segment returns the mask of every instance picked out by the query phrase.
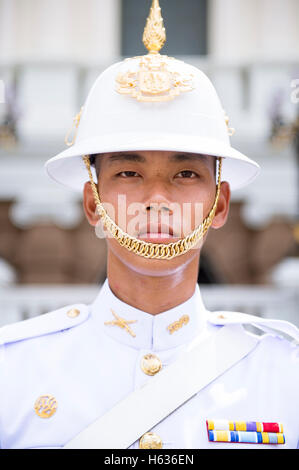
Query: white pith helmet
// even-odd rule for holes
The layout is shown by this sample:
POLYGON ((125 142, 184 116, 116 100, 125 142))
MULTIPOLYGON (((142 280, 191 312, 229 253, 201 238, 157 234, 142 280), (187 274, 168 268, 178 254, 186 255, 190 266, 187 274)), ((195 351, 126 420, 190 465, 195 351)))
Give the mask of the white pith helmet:
POLYGON ((222 181, 228 181, 232 190, 243 187, 256 177, 259 171, 259 165, 235 149, 230 144, 228 122, 215 89, 208 77, 196 67, 158 53, 165 40, 162 33, 164 29, 158 0, 154 0, 145 32, 151 27, 153 36, 148 38, 146 46, 150 51, 149 55, 125 60, 109 67, 97 79, 89 93, 77 123, 78 127, 75 144, 46 162, 46 171, 56 181, 74 189, 81 190, 88 177, 82 156, 111 152, 156 150, 195 153, 223 157, 222 174, 222 181), (157 38, 157 30, 159 34, 159 45, 157 38))

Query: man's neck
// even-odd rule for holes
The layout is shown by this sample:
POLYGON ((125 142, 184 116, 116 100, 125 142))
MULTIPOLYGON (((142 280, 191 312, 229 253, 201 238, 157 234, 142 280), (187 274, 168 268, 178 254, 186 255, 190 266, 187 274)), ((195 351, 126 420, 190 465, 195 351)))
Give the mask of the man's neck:
POLYGON ((131 269, 112 254, 108 253, 107 274, 109 285, 114 295, 127 304, 153 315, 161 313, 177 306, 189 299, 194 293, 196 286, 198 274, 198 267, 199 257, 196 257, 181 269, 167 275, 151 276, 136 271, 131 269))

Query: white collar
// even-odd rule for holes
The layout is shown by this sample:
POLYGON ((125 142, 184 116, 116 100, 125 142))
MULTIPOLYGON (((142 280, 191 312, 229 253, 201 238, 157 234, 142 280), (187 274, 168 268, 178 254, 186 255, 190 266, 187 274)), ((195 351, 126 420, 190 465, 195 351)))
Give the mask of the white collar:
POLYGON ((101 330, 115 340, 137 349, 163 350, 170 349, 189 342, 205 329, 206 323, 206 310, 202 301, 199 287, 197 283, 194 293, 188 300, 169 310, 155 315, 150 314, 127 304, 119 299, 112 291, 109 285, 108 279, 106 279, 101 288, 99 293, 91 306, 91 313, 101 330), (116 321, 111 309, 120 317, 127 321, 132 321, 136 320, 136 322, 127 324, 135 335, 134 338, 127 330, 116 325, 105 325, 105 322, 116 321), (188 316, 189 320, 171 334, 168 328, 172 324, 180 320, 184 316, 188 316))

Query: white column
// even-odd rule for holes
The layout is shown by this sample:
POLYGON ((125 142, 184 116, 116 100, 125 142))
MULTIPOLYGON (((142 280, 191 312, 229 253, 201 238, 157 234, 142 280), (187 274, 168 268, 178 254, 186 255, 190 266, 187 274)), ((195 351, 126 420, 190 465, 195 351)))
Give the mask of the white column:
POLYGON ((109 0, 109 2, 106 0, 92 0, 96 3, 98 10, 103 11, 100 5, 105 6, 106 16, 102 17, 102 26, 101 31, 97 28, 98 37, 101 41, 101 44, 106 45, 106 51, 102 50, 103 57, 116 57, 120 56, 121 50, 121 0, 109 0))
POLYGON ((93 62, 97 63, 118 57, 120 53, 120 22, 121 0, 0 0, 0 59, 20 60, 24 61, 33 59, 43 61, 52 60, 93 62))
POLYGON ((260 55, 269 60, 273 58, 286 60, 295 58, 298 59, 299 53, 299 4, 298 0, 262 0, 258 13, 260 15, 261 23, 259 43, 260 45, 260 55))
POLYGON ((253 56, 257 49, 258 40, 256 32, 259 28, 258 16, 259 14, 259 5, 262 0, 209 0, 208 4, 209 8, 209 23, 208 27, 209 35, 208 37, 210 56, 225 61, 243 60, 253 56))
POLYGON ((3 62, 12 60, 16 52, 16 46, 15 42, 16 38, 16 25, 15 21, 16 13, 16 5, 15 0, 0 0, 0 61, 4 61, 3 62))
POLYGON ((64 59, 68 57, 68 53, 70 49, 69 35, 69 26, 71 14, 71 6, 69 0, 27 0, 17 2, 17 43, 20 59, 24 60, 28 60, 32 59, 45 61, 53 59, 64 59))
POLYGON ((71 0, 71 10, 72 14, 71 29, 71 42, 72 46, 70 51, 75 59, 98 64, 99 63, 112 60, 119 56, 120 50, 120 0, 83 0, 71 0))
POLYGON ((274 58, 279 59, 298 58, 299 52, 299 30, 298 26, 299 10, 299 0, 209 0, 209 47, 211 56, 224 61, 239 60, 243 61, 265 59, 270 60, 274 58))

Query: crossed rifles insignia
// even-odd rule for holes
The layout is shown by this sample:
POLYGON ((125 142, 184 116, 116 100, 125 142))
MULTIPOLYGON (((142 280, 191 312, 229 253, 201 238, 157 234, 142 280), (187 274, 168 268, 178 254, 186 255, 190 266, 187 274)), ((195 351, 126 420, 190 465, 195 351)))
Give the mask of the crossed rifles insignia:
POLYGON ((117 326, 126 330, 132 337, 136 337, 135 333, 132 330, 129 326, 129 324, 135 323, 138 321, 136 320, 126 320, 120 317, 111 309, 111 311, 113 315, 115 318, 115 320, 104 322, 105 325, 112 325, 117 326))

